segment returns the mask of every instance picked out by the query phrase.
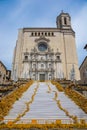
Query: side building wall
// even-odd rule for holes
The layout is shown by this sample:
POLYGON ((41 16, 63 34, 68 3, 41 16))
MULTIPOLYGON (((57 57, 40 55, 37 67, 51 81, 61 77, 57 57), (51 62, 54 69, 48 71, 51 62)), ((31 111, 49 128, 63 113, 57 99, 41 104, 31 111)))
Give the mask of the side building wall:
POLYGON ((84 60, 79 69, 80 69, 81 80, 80 83, 83 84, 87 84, 87 55, 84 60))

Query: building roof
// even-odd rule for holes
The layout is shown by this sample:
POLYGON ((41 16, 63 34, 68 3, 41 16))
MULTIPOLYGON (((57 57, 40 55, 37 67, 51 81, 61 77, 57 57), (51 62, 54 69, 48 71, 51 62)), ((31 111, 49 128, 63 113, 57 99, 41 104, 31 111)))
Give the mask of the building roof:
POLYGON ((85 49, 87 49, 87 43, 84 48, 85 49))
POLYGON ((86 56, 79 68, 80 70, 86 60, 87 58, 87 56, 86 56))
POLYGON ((35 31, 34 32, 40 31, 41 32, 46 31, 59 32, 63 32, 61 31, 66 32, 66 29, 69 33, 73 33, 75 36, 75 33, 73 29, 72 28, 68 29, 55 28, 49 27, 50 28, 42 27, 23 27, 25 28, 21 28, 19 29, 24 31, 22 32, 31 32, 35 31))
POLYGON ((69 19, 70 17, 69 13, 67 13, 61 12, 57 17, 57 18, 62 16, 63 15, 68 15, 69 19))
POLYGON ((0 61, 0 62, 5 69, 7 70, 6 66, 1 62, 3 61, 0 61))

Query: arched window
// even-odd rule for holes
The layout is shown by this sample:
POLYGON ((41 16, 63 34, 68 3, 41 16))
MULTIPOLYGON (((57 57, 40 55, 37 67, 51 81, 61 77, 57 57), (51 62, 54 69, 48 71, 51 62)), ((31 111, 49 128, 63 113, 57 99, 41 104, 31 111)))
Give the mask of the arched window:
POLYGON ((49 68, 51 68, 51 64, 49 64, 49 68))
POLYGON ((51 80, 52 75, 50 73, 49 76, 49 80, 51 80))
POLYGON ((64 18, 64 24, 66 25, 67 24, 67 20, 65 16, 64 18))
POLYGON ((28 56, 26 54, 25 59, 26 60, 28 60, 28 56))
POLYGON ((60 18, 60 21, 59 19, 60 27, 62 26, 62 22, 60 18))
POLYGON ((57 59, 58 60, 60 60, 60 56, 58 54, 57 59))
POLYGON ((44 64, 41 64, 41 68, 45 67, 44 66, 44 64))

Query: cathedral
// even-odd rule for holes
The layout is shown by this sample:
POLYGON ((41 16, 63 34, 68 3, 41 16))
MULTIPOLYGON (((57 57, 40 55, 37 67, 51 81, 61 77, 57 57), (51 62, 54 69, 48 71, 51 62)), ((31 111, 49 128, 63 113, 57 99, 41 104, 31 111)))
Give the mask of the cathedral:
POLYGON ((19 29, 18 36, 18 40, 17 38, 16 45, 14 51, 13 61, 12 68, 12 79, 16 81, 19 79, 24 79, 43 80, 61 79, 74 80, 80 80, 80 76, 78 66, 78 61, 76 49, 75 37, 75 33, 72 28, 71 23, 71 18, 69 14, 67 13, 61 12, 59 16, 57 16, 56 21, 56 27, 46 28, 45 27, 39 28, 25 28, 19 29))

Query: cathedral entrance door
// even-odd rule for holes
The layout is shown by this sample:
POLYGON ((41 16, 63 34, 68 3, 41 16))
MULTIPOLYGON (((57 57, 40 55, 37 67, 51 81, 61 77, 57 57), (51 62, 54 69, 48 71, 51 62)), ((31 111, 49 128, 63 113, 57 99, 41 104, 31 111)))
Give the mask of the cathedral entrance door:
POLYGON ((40 78, 39 76, 40 81, 45 81, 45 74, 40 74, 40 78))

